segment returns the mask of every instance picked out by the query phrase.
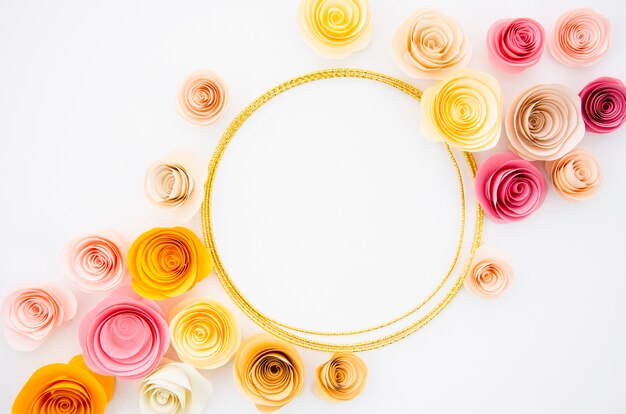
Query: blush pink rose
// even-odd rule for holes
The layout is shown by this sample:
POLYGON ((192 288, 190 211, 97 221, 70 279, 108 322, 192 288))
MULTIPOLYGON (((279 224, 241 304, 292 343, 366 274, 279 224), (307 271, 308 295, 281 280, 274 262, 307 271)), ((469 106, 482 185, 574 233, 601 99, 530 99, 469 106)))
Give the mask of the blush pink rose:
POLYGON ((515 73, 520 72, 536 64, 540 59, 544 51, 545 39, 545 31, 540 23, 530 18, 517 18, 515 19, 503 19, 494 23, 489 30, 487 36, 487 46, 489 53, 490 62, 498 69, 510 73, 515 73))
POLYGON ((610 77, 601 77, 587 84, 579 94, 581 101, 582 116, 587 130, 593 132, 602 134, 612 132, 621 127, 626 121, 626 87, 622 81, 618 79, 610 77))
POLYGON ((530 162, 522 159, 512 153, 499 153, 492 156, 479 166, 475 179, 475 190, 477 198, 486 215, 498 223, 506 223, 520 220, 530 215, 542 205, 546 197, 547 185, 539 170, 530 162))
POLYGON ((106 375, 111 375, 126 379, 140 379, 145 377, 157 368, 169 345, 169 332, 167 322, 163 312, 155 302, 141 298, 129 287, 123 287, 118 289, 102 301, 83 318, 79 328, 79 340, 86 364, 94 371, 106 375))

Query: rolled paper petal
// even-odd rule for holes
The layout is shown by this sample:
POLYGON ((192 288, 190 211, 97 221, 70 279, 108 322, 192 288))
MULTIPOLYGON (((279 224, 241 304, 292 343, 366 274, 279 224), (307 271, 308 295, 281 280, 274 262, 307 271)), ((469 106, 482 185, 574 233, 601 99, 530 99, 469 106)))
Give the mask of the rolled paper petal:
POLYGON ((495 146, 499 139, 501 132, 502 95, 500 86, 496 79, 485 73, 470 69, 462 69, 448 78, 425 90, 421 100, 422 109, 424 114, 421 125, 422 134, 433 140, 445 142, 452 147, 464 151, 472 152, 485 151, 495 146))
POLYGON ((177 99, 177 109, 181 116, 191 123, 200 126, 207 126, 217 121, 225 111, 228 101, 228 90, 226 84, 219 75, 213 72, 205 70, 200 70, 191 73, 185 79, 180 87, 177 99))
POLYGON ((482 245, 475 251, 475 253, 468 272, 464 280, 464 286, 476 295, 489 299, 497 296, 508 287, 513 278, 514 274, 503 253, 498 249, 492 246, 482 245))
POLYGON ((581 101, 575 92, 564 86, 556 84, 549 85, 537 85, 523 92, 515 98, 508 111, 505 122, 505 128, 511 149, 522 157, 528 160, 540 160, 544 161, 558 159, 577 146, 584 136, 585 129, 580 109, 581 101))
POLYGON ((99 292, 112 290, 121 284, 126 273, 126 244, 119 235, 111 231, 105 231, 95 234, 91 234, 72 240, 65 248, 65 261, 70 279, 81 289, 90 292, 99 292))
POLYGON ((478 201, 487 216, 498 223, 505 223, 520 220, 529 216, 541 206, 546 197, 547 185, 539 170, 531 163, 511 153, 501 153, 492 156, 479 166, 475 179, 475 190, 478 201))
POLYGON ((130 287, 122 287, 113 292, 86 315, 81 322, 79 329, 79 341, 87 365, 95 372, 106 375, 112 375, 126 379, 141 379, 157 368, 169 345, 169 331, 165 317, 161 309, 153 302, 142 298, 135 294, 130 287))
POLYGON ((89 370, 85 364, 82 356, 78 355, 67 364, 57 363, 44 366, 34 372, 18 394, 12 406, 12 414, 68 413, 103 414, 107 404, 112 398, 115 387, 115 381, 113 377, 99 375, 89 370))
POLYGON ((345 354, 337 353, 332 356, 330 360, 318 367, 316 371, 315 390, 316 394, 321 398, 333 401, 346 401, 351 400, 360 394, 365 386, 367 377, 367 367, 362 359, 353 354, 345 354))
POLYGON ((545 37, 545 33, 544 29, 540 23, 530 18, 517 18, 513 19, 505 19, 499 20, 492 25, 487 34, 487 46, 489 53, 489 59, 493 66, 502 71, 513 73, 518 73, 536 64, 540 59, 544 51, 545 37))
POLYGON ((263 412, 272 412, 282 407, 291 401, 302 392, 304 382, 304 364, 296 348, 266 333, 252 336, 243 342, 235 359, 234 366, 234 375, 235 383, 239 390, 256 405, 257 409, 263 412))
POLYGON ((394 34, 391 47, 393 60, 399 68, 408 75, 416 78, 431 79, 443 79, 451 75, 456 71, 467 67, 471 58, 472 52, 471 45, 457 21, 439 12, 429 9, 418 9, 404 22, 394 34))
POLYGON ((144 233, 137 238, 131 246, 128 255, 128 265, 132 278, 132 287, 141 296, 149 299, 158 300, 179 296, 191 289, 208 275, 212 268, 212 262, 207 250, 198 237, 189 229, 182 227, 174 227, 172 228, 155 228, 144 233))
POLYGON ((601 170, 597 161, 590 151, 582 147, 578 147, 556 161, 551 161, 546 163, 546 169, 552 181, 554 187, 558 195, 563 198, 570 201, 580 201, 590 199, 598 192, 602 179, 601 170))
POLYGON ((626 121, 626 87, 622 81, 618 79, 609 77, 601 77, 587 84, 579 94, 581 101, 582 116, 587 130, 596 133, 602 134, 612 132, 621 127, 626 121))
POLYGON ((174 151, 151 165, 148 169, 145 176, 145 196, 150 203, 160 208, 172 212, 179 221, 183 222, 191 219, 198 211, 203 199, 203 185, 205 174, 205 166, 201 158, 192 151, 183 149, 174 151))
POLYGON ((195 370, 191 365, 183 363, 169 363, 160 367, 139 383, 138 391, 139 395, 139 405, 142 414, 199 414, 203 413, 207 402, 212 393, 212 387, 209 381, 195 370))
POLYGON ((565 65, 577 67, 590 66, 602 58, 609 48, 611 40, 611 24, 606 17, 588 8, 579 8, 568 11, 559 17, 549 44, 551 52, 554 58, 565 65))
POLYGON ((197 368, 204 369, 212 369, 220 367, 229 362, 239 348, 241 341, 241 330, 234 314, 218 301, 206 297, 202 298, 190 298, 179 303, 170 311, 170 335, 172 344, 182 362, 186 362, 197 368))
POLYGON ((371 39, 370 9, 368 0, 301 0, 298 13, 299 29, 303 38, 320 56, 328 58, 343 58, 366 47, 371 39))
POLYGON ((74 317, 77 309, 77 300, 73 293, 63 286, 51 284, 40 285, 17 290, 10 294, 5 300, 2 307, 2 315, 5 326, 5 336, 9 346, 18 351, 31 351, 40 347, 55 329, 74 317))

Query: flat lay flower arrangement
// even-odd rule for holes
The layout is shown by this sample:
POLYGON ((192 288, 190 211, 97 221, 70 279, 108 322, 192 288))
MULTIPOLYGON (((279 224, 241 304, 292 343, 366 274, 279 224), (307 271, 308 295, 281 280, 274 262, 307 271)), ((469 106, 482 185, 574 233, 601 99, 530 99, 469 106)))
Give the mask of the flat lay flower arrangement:
MULTIPOLYGON (((366 388, 367 365, 356 353, 336 352, 322 366, 306 368, 297 347, 267 332, 243 338, 239 322, 230 308, 211 297, 179 297, 211 275, 215 262, 200 237, 187 227, 153 227, 132 240, 113 230, 85 233, 66 243, 63 260, 72 288, 52 283, 30 285, 16 290, 3 300, 2 313, 6 343, 19 353, 42 349, 57 328, 75 317, 78 303, 72 289, 109 295, 100 302, 92 304, 80 323, 77 340, 83 353, 37 369, 14 398, 12 413, 103 413, 114 394, 116 381, 137 381, 137 409, 143 413, 202 414, 213 390, 203 371, 219 369, 232 362, 232 379, 242 395, 263 412, 277 411, 308 388, 320 398, 337 403, 353 399, 366 388), (174 298, 177 303, 166 313, 159 301, 174 298), (305 369, 315 371, 315 384, 305 384, 305 369), (172 349, 178 360, 164 356, 172 349)), ((580 90, 561 84, 540 84, 521 90, 506 109, 499 83, 491 74, 471 69, 472 47, 456 17, 429 9, 418 9, 399 24, 389 46, 391 59, 407 76, 436 82, 421 95, 421 133, 429 139, 468 153, 491 151, 501 139, 508 143, 508 151, 492 154, 476 168, 473 190, 486 219, 503 224, 525 219, 541 207, 549 190, 568 202, 580 202, 595 196, 603 180, 600 166, 591 151, 581 145, 583 140, 616 131, 626 122, 626 87, 621 80, 608 76, 592 79, 580 90)), ((492 69, 513 76, 532 67, 549 54, 564 66, 587 67, 602 59, 612 43, 610 19, 589 8, 564 11, 549 34, 538 20, 525 16, 500 19, 483 32, 492 69)), ((367 0, 302 0, 295 18, 304 41, 322 57, 340 59, 365 48, 375 34, 371 24, 371 11, 367 0)), ((181 223, 196 217, 204 198, 207 169, 199 155, 187 149, 175 149, 145 168, 144 189, 146 201, 181 223)), ((228 81, 208 68, 199 68, 181 81, 175 107, 183 119, 197 126, 208 127, 221 117, 229 102, 228 81)), ((483 298, 494 298, 514 283, 514 272, 504 253, 506 246, 481 245, 466 260, 465 289, 483 298)))

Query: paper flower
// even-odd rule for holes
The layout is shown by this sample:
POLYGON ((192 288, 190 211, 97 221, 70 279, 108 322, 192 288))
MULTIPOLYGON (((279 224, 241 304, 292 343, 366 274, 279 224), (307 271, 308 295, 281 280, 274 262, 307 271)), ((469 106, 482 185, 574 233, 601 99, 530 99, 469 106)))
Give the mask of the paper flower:
POLYGON ((369 0, 301 0, 298 13, 299 29, 303 38, 320 56, 328 58, 342 58, 367 46, 371 37, 369 0))
POLYGON ((197 154, 189 150, 176 150, 151 165, 146 172, 144 188, 146 197, 151 204, 173 213, 180 223, 189 220, 198 212, 202 202, 204 193, 202 184, 205 176, 205 165, 197 154))
POLYGON ((235 354, 241 343, 241 331, 238 323, 233 313, 218 301, 206 297, 202 298, 190 298, 179 303, 170 311, 170 335, 173 346, 181 360, 201 369, 214 369, 226 364, 235 354))
POLYGON ((626 87, 622 81, 618 79, 609 77, 601 77, 587 84, 579 94, 581 101, 582 116, 587 130, 596 133, 602 134, 612 132, 621 127, 626 121, 626 87))
POLYGON ((506 152, 494 155, 489 158, 479 166, 475 179, 475 190, 477 198, 486 215, 498 223, 505 223, 520 220, 530 215, 541 206, 546 197, 547 185, 540 172, 533 164, 520 158, 514 154, 506 152))
POLYGON ((285 405, 302 392, 304 381, 304 364, 296 348, 266 333, 262 333, 253 336, 244 341, 235 359, 234 366, 234 375, 235 383, 240 391, 256 405, 257 409, 264 412, 272 412, 285 405))
POLYGON ((513 278, 514 274, 503 253, 494 247, 485 245, 481 245, 475 252, 473 259, 468 272, 464 280, 464 286, 476 295, 489 299, 497 296, 508 287, 513 278))
POLYGON ((98 292, 107 291, 119 286, 122 282, 126 271, 126 259, 125 244, 118 235, 110 231, 97 234, 90 234, 73 240, 67 245, 65 253, 65 260, 70 279, 80 288, 89 292, 98 292))
POLYGON ((457 72, 448 78, 425 90, 421 100, 422 109, 424 114, 421 125, 422 133, 427 137, 436 141, 442 141, 459 150, 473 152, 488 150, 497 144, 501 131, 501 125, 502 99, 500 86, 494 77, 485 73, 470 69, 465 69, 457 72))
POLYGON ((209 381, 201 375, 190 365, 183 363, 170 363, 160 367, 139 383, 139 405, 142 414, 202 414, 207 401, 212 393, 212 387, 209 381))
POLYGON ((77 308, 77 301, 73 293, 65 287, 51 284, 42 285, 16 290, 5 299, 2 308, 2 315, 5 325, 5 337, 10 347, 19 351, 31 351, 40 347, 55 329, 75 316, 77 308))
POLYGON ((367 375, 367 367, 361 358, 353 354, 347 354, 337 353, 332 356, 332 358, 316 369, 315 392, 321 398, 328 399, 332 401, 346 401, 351 400, 360 394, 365 386, 367 375))
POLYGON ((429 9, 418 9, 402 24, 393 36, 391 47, 393 62, 408 75, 416 78, 433 79, 444 79, 456 71, 467 67, 471 58, 472 52, 471 45, 459 24, 453 19, 439 12, 429 9))
POLYGON ((140 295, 149 299, 160 300, 178 296, 191 289, 208 275, 212 268, 212 262, 207 250, 198 237, 189 229, 182 227, 175 227, 171 228, 154 228, 140 235, 131 245, 128 255, 128 265, 132 278, 132 287, 140 295))
POLYGON ((112 399, 115 387, 115 381, 114 377, 99 375, 89 370, 80 354, 73 358, 68 364, 56 363, 44 366, 35 371, 20 391, 13 404, 12 414, 60 413, 104 414, 107 403, 112 399))
POLYGON ((518 73, 536 64, 540 59, 544 51, 545 35, 545 31, 540 23, 530 18, 517 18, 515 19, 505 19, 499 20, 492 25, 487 34, 487 46, 489 53, 489 59, 493 66, 500 70, 511 73, 518 73))
POLYGON ((508 111, 505 122, 506 132, 511 148, 523 158, 530 160, 553 160, 561 157, 578 145, 584 135, 585 130, 583 121, 580 111, 580 98, 571 90, 561 85, 554 84, 550 85, 537 85, 523 92, 515 98, 508 111))
POLYGON ((611 39, 611 26, 609 20, 604 16, 588 8, 580 8, 571 10, 561 15, 557 21, 554 32, 549 43, 550 49, 554 58, 565 65, 577 67, 589 66, 595 63, 607 52, 611 39))
POLYGON ((205 70, 201 70, 190 73, 183 82, 178 93, 177 102, 177 109, 181 116, 191 123, 200 126, 206 126, 216 122, 226 109, 228 98, 228 91, 225 82, 216 73, 205 70))
POLYGON ((600 168, 597 161, 590 151, 584 148, 578 147, 561 158, 555 161, 546 162, 546 169, 551 179, 557 194, 564 199, 572 201, 580 201, 592 198, 598 191, 601 183, 602 177, 600 168))
POLYGON ((84 316, 79 328, 79 341, 87 365, 95 372, 127 379, 142 379, 156 368, 169 346, 169 333, 167 323, 162 311, 154 302, 140 298, 128 287, 122 287, 113 292, 93 309, 84 316))

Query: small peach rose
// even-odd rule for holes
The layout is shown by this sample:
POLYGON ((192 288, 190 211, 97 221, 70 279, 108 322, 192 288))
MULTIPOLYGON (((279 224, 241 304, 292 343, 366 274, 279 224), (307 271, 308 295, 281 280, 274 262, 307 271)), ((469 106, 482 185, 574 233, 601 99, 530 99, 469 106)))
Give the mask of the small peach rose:
POLYGON ((315 393, 321 398, 328 399, 332 401, 346 401, 351 400, 360 394, 365 386, 367 375, 367 367, 361 358, 353 354, 344 354, 338 353, 333 355, 331 359, 316 369, 315 393))
POLYGON ((228 102, 228 91, 225 82, 216 74, 210 71, 204 70, 200 70, 189 74, 183 82, 178 94, 177 103, 177 108, 180 115, 188 121, 196 125, 203 126, 209 125, 218 120, 225 110, 228 102))
POLYGON ((494 247, 485 245, 481 245, 476 251, 468 272, 464 280, 464 284, 467 289, 479 296, 486 298, 494 298, 507 288, 513 278, 513 270, 507 262, 502 252, 494 247))
POLYGON ((561 158, 555 161, 546 162, 546 168, 556 191, 559 196, 567 200, 574 201, 580 201, 592 198, 598 191, 601 183, 602 177, 600 168, 597 161, 590 151, 582 147, 578 147, 561 158))
POLYGON ((549 44, 553 57, 560 62, 569 66, 590 66, 599 60, 607 52, 611 39, 611 26, 609 20, 604 16, 588 8, 579 8, 567 12, 560 16, 549 44))

